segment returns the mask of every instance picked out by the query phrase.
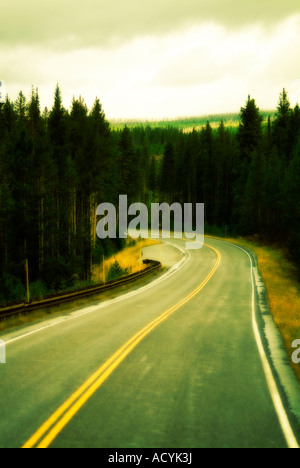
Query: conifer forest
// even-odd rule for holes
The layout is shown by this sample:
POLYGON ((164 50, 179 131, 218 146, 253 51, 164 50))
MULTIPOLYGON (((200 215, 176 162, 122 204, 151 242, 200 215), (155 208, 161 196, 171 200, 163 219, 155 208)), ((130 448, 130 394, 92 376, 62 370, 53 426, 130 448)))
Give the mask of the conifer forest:
POLYGON ((88 109, 83 99, 74 99, 70 111, 64 108, 60 89, 57 85, 52 109, 41 110, 38 92, 33 90, 28 101, 21 91, 15 103, 8 98, 0 107, 0 305, 25 300, 25 262, 28 261, 32 291, 41 296, 64 290, 82 282, 90 282, 92 265, 122 248, 124 240, 98 239, 96 235, 96 208, 102 201, 118 205, 119 194, 127 194, 129 202, 142 202, 149 205, 153 202, 205 203, 206 232, 222 236, 227 235, 253 236, 268 244, 275 244, 287 248, 295 264, 300 266, 300 107, 291 107, 287 91, 283 90, 278 99, 276 113, 264 119, 256 102, 250 95, 241 108, 239 126, 230 128, 222 119, 215 127, 209 121, 200 129, 186 132, 171 125, 152 127, 146 124, 115 129, 107 121, 100 101, 96 99, 92 109, 88 109))

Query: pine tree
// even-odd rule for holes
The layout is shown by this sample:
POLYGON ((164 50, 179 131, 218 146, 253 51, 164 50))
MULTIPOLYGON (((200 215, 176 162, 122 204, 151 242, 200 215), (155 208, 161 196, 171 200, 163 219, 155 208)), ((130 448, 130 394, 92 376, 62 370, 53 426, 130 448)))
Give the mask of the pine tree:
POLYGON ((71 217, 72 207, 72 202, 74 194, 74 163, 71 158, 68 134, 68 128, 69 116, 67 112, 63 107, 61 94, 59 86, 57 85, 54 98, 54 104, 49 114, 48 123, 49 145, 50 143, 51 156, 56 168, 56 186, 54 194, 56 226, 51 226, 51 230, 49 233, 52 243, 52 257, 56 263, 52 265, 52 269, 56 269, 61 272, 61 276, 67 276, 70 269, 71 256, 70 251, 70 233, 72 225, 71 217))
POLYGON ((25 259, 29 257, 33 258, 33 253, 30 248, 29 242, 32 237, 34 225, 33 224, 34 212, 33 214, 34 207, 32 186, 34 179, 34 166, 32 154, 32 142, 29 135, 26 119, 26 99, 21 91, 14 105, 17 118, 17 124, 14 130, 13 143, 13 160, 11 161, 13 165, 11 169, 13 176, 13 183, 12 190, 14 201, 13 220, 19 227, 12 240, 18 247, 15 252, 15 259, 16 263, 25 264, 25 259))
POLYGON ((157 188, 157 166, 156 161, 154 156, 152 156, 150 162, 150 166, 148 176, 148 186, 149 190, 153 192, 154 196, 157 188))
POLYGON ((91 192, 97 195, 98 201, 109 201, 113 203, 118 202, 118 195, 117 195, 119 183, 118 158, 118 152, 114 145, 108 121, 107 121, 101 104, 98 98, 97 98, 89 115, 88 138, 88 147, 86 151, 88 161, 91 172, 91 192))
POLYGON ((249 234, 262 234, 263 230, 263 223, 264 219, 263 215, 263 211, 265 179, 265 161, 263 153, 259 151, 253 153, 252 160, 250 164, 247 181, 244 194, 244 205, 242 213, 244 217, 243 221, 243 225, 248 227, 249 231, 249 234))
POLYGON ((20 121, 24 121, 26 116, 26 98, 23 93, 22 90, 19 94, 17 99, 14 104, 14 108, 16 113, 17 114, 20 121))
POLYGON ((10 243, 12 227, 11 219, 14 208, 14 200, 12 191, 13 187, 13 163, 12 165, 14 151, 13 144, 14 133, 17 117, 15 113, 13 104, 6 98, 6 102, 0 106, 0 191, 0 272, 1 284, 3 281, 4 275, 9 272, 9 263, 11 262, 10 249, 10 243))
POLYGON ((216 137, 215 168, 214 166, 215 180, 215 191, 214 195, 215 213, 215 223, 218 227, 223 225, 228 226, 231 220, 232 189, 232 172, 233 150, 229 131, 225 129, 224 121, 222 120, 218 129, 216 137))
POLYGON ((248 209, 254 211, 252 200, 252 186, 255 178, 254 174, 256 171, 255 166, 258 164, 261 157, 263 143, 262 124, 263 119, 259 109, 256 105, 255 100, 248 96, 245 108, 241 108, 240 117, 241 121, 239 126, 237 135, 238 151, 238 156, 233 167, 233 173, 235 180, 233 190, 233 223, 240 234, 248 234, 254 226, 256 230, 257 220, 253 223, 249 222, 248 209), (249 170, 254 159, 251 171, 252 171, 252 176, 249 181, 249 170), (245 199, 245 187, 247 186, 248 193, 247 202, 245 199))
POLYGON ((86 139, 86 146, 84 152, 85 170, 83 171, 84 177, 84 187, 82 187, 81 193, 85 201, 85 212, 84 216, 85 222, 84 240, 83 244, 85 249, 84 260, 85 258, 85 269, 89 276, 91 272, 92 260, 92 253, 96 245, 96 209, 98 204, 104 201, 107 202, 117 203, 114 197, 116 190, 116 182, 118 179, 118 169, 113 161, 113 157, 112 142, 109 125, 107 121, 99 99, 95 100, 92 110, 88 115, 86 139))
POLYGON ((280 95, 279 103, 277 107, 277 111, 276 118, 277 122, 282 126, 287 126, 291 111, 290 101, 289 100, 288 95, 285 89, 284 88, 282 92, 280 95))
POLYGON ((129 202, 133 202, 136 194, 136 186, 138 175, 137 157, 134 148, 130 131, 126 125, 123 131, 122 131, 119 145, 120 149, 121 156, 120 165, 120 190, 122 194, 127 194, 129 202))
POLYGON ((263 118, 260 113, 259 109, 256 105, 255 100, 249 96, 245 107, 241 108, 240 117, 241 120, 238 131, 238 139, 240 151, 241 156, 242 160, 248 160, 248 162, 251 160, 253 152, 257 150, 260 147, 262 139, 262 124, 263 118))
POLYGON ((283 222, 285 215, 283 211, 282 202, 283 197, 282 190, 282 183, 284 175, 284 167, 278 156, 276 148, 274 146, 267 155, 265 164, 266 166, 264 180, 263 207, 262 211, 263 215, 262 223, 263 225, 263 233, 265 238, 273 242, 276 241, 285 242, 286 238, 286 223, 283 222))
POLYGON ((277 107, 277 111, 273 129, 274 141, 280 158, 287 160, 286 164, 290 160, 291 156, 290 133, 291 108, 287 93, 284 88, 281 94, 280 93, 279 103, 277 107))
MULTIPOLYGON (((44 232, 45 216, 44 202, 45 196, 45 166, 44 166, 46 147, 45 142, 45 132, 41 116, 38 91, 32 90, 31 99, 27 107, 28 121, 28 130, 31 141, 31 152, 32 166, 31 170, 32 186, 32 202, 31 200, 32 217, 31 221, 32 229, 28 242, 30 246, 31 254, 30 263, 31 269, 35 272, 42 272, 43 268, 43 261, 45 254, 45 230, 44 232)), ((51 175, 48 173, 48 177, 51 175)))
POLYGON ((298 104, 291 110, 289 120, 288 141, 289 142, 288 149, 288 154, 292 157, 294 151, 300 138, 300 108, 298 104))
POLYGON ((289 165, 284 182, 283 189, 283 206, 286 218, 287 227, 286 225, 285 227, 287 235, 288 233, 287 240, 292 255, 298 264, 300 264, 300 141, 296 148, 292 159, 289 165))
POLYGON ((173 202, 174 192, 175 166, 174 153, 174 148, 172 143, 168 142, 165 147, 163 159, 162 164, 160 186, 160 190, 162 194, 166 197, 166 201, 170 204, 174 203, 173 202))
POLYGON ((215 183, 215 179, 213 171, 215 159, 215 145, 213 131, 209 121, 202 130, 200 139, 201 147, 199 163, 199 169, 197 179, 197 183, 199 183, 200 192, 198 197, 205 205, 206 221, 209 225, 213 225, 215 222, 215 206, 214 201, 215 183))

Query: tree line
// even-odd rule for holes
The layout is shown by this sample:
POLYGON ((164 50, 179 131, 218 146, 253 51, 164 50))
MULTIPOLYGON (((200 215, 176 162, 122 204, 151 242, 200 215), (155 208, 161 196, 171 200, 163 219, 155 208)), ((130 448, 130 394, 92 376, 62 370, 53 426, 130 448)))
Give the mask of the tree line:
POLYGON ((196 202, 205 202, 207 229, 246 236, 255 235, 269 243, 277 243, 288 247, 294 260, 299 264, 300 259, 300 109, 298 105, 292 107, 285 89, 280 95, 275 117, 264 123, 262 115, 254 100, 249 96, 245 106, 241 108, 238 130, 226 129, 223 120, 217 130, 213 130, 209 122, 201 131, 194 131, 187 135, 181 134, 175 142, 170 139, 166 146, 159 176, 161 193, 169 200, 196 202))
POLYGON ((265 124, 261 113, 254 100, 249 97, 240 113, 240 123, 237 129, 225 127, 223 120, 215 130, 209 122, 200 130, 187 133, 171 126, 152 128, 141 125, 134 128, 111 129, 98 98, 90 111, 82 98, 74 99, 70 111, 64 108, 60 90, 57 85, 52 109, 41 111, 38 92, 34 89, 28 102, 21 91, 15 103, 7 98, 0 111, 0 303, 22 300, 25 294, 25 261, 28 260, 33 295, 41 296, 76 285, 81 281, 89 282, 93 264, 123 247, 123 240, 96 239, 96 206, 103 202, 110 202, 117 206, 119 194, 127 194, 129 202, 143 202, 149 205, 155 201, 205 203, 207 230, 246 235, 257 235, 269 242, 276 242, 287 246, 296 262, 300 263, 300 111, 299 105, 292 109, 285 89, 280 96, 276 115, 265 124))
POLYGON ((21 92, 16 101, 12 102, 7 98, 0 111, 0 277, 0 303, 24 299, 25 263, 28 259, 32 295, 42 296, 71 287, 81 281, 90 282, 92 262, 121 248, 121 241, 108 241, 96 244, 96 207, 100 199, 116 204, 119 190, 127 177, 121 175, 121 169, 125 164, 122 152, 127 150, 126 142, 114 140, 100 102, 97 98, 90 112, 82 99, 74 99, 69 113, 63 106, 60 89, 57 85, 52 109, 41 112, 38 92, 33 89, 29 103, 21 92))

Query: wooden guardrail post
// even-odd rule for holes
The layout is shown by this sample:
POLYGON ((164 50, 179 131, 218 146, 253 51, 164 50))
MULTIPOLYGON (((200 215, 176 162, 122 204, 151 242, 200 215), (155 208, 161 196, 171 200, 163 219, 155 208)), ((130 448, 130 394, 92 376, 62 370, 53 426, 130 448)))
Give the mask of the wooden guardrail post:
POLYGON ((142 270, 142 251, 141 242, 140 244, 139 261, 140 265, 139 268, 139 272, 143 271, 142 270))
POLYGON ((102 265, 103 269, 103 283, 104 285, 106 284, 106 280, 105 265, 105 258, 103 254, 103 261, 102 265))
POLYGON ((29 303, 30 301, 30 295, 29 278, 29 274, 28 259, 25 260, 25 264, 26 282, 26 303, 29 303))

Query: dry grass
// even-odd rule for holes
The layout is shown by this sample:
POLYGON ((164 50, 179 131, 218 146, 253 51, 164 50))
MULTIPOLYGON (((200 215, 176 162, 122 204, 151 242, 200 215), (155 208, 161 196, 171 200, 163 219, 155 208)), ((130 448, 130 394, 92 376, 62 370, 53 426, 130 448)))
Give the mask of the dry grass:
MULTIPOLYGON (((129 246, 115 255, 105 260, 103 266, 103 263, 99 265, 94 265, 92 273, 92 280, 97 283, 103 282, 104 278, 104 271, 106 278, 110 269, 115 262, 117 262, 123 270, 127 270, 129 275, 141 271, 148 266, 143 264, 143 260, 141 254, 141 248, 151 245, 158 244, 159 242, 154 240, 146 239, 137 240, 134 246, 129 246)), ((132 243, 132 240, 128 240, 127 244, 132 243)))
MULTIPOLYGON (((260 270, 265 284, 272 314, 275 322, 282 335, 287 352, 291 356, 294 350, 290 347, 295 339, 300 339, 300 284, 297 278, 297 272, 295 266, 288 260, 286 252, 282 249, 264 246, 260 245, 255 242, 247 241, 242 239, 232 241, 249 248, 256 253, 260 270)), ((292 364, 298 378, 300 381, 300 365, 292 364)))
MULTIPOLYGON (((183 133, 192 133, 194 130, 198 132, 203 130, 206 126, 206 124, 202 123, 201 125, 189 126, 183 128, 183 133)), ((229 121, 225 121, 224 124, 226 128, 233 128, 237 129, 239 125, 239 121, 227 120, 229 121)), ((219 128, 220 124, 220 121, 216 121, 218 122, 210 122, 210 124, 211 128, 215 130, 219 128)))

